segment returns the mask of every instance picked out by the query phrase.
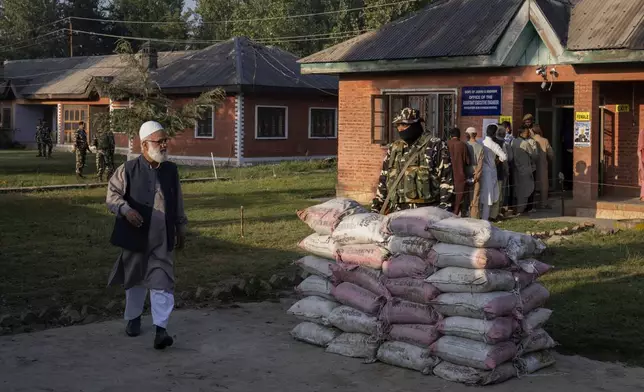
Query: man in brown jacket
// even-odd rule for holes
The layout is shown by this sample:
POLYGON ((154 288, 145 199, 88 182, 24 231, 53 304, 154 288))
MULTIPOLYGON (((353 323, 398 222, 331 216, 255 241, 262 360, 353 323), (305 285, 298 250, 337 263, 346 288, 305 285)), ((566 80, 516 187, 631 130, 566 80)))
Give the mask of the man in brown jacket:
POLYGON ((452 164, 454 186, 455 200, 453 207, 453 211, 457 216, 460 213, 466 190, 466 181, 467 177, 466 172, 467 168, 470 164, 470 160, 467 145, 460 139, 461 135, 459 128, 452 128, 450 131, 450 139, 447 143, 452 164))

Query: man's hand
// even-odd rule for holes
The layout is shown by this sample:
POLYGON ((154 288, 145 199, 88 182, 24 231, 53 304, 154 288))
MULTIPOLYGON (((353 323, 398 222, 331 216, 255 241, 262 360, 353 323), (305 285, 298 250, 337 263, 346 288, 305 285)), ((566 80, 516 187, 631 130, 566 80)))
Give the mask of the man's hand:
POLYGON ((176 244, 175 248, 180 250, 184 248, 185 247, 186 237, 185 233, 178 233, 176 237, 176 244))
POLYGON ((132 209, 125 214, 125 216, 129 223, 136 227, 141 228, 144 222, 144 221, 140 214, 139 214, 136 210, 132 209))

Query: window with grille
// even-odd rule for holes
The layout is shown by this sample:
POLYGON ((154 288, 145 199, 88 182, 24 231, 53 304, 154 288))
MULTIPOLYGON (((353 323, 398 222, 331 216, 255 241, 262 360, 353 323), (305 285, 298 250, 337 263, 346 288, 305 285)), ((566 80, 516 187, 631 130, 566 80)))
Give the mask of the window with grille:
POLYGON ((256 139, 286 139, 288 135, 288 120, 287 116, 288 111, 288 107, 268 106, 256 106, 256 139))
POLYGON ((337 138, 337 110, 334 108, 310 108, 309 113, 309 138, 337 138))
POLYGON ((2 113, 2 128, 5 129, 10 129, 11 127, 11 115, 12 111, 11 108, 3 108, 2 113))
POLYGON ((425 130, 442 139, 448 139, 449 131, 456 124, 456 94, 452 92, 444 92, 438 91, 434 92, 409 94, 389 94, 372 96, 372 143, 385 145, 399 139, 396 127, 392 123, 393 119, 400 113, 402 109, 408 107, 418 110, 424 121, 425 130))
POLYGON ((195 138, 214 138, 214 107, 208 106, 204 111, 200 119, 198 119, 195 128, 195 138))
POLYGON ((86 127, 85 131, 88 136, 89 141, 89 130, 87 122, 87 117, 88 107, 84 105, 63 105, 63 121, 64 139, 64 143, 72 143, 75 131, 77 130, 81 121, 85 123, 86 127))

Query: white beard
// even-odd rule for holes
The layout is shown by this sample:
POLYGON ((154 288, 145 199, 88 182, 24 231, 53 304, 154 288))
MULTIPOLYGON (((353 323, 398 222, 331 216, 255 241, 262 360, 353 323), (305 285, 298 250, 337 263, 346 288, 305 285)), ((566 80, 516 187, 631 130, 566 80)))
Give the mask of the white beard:
POLYGON ((155 147, 153 148, 149 148, 148 153, 151 159, 152 158, 155 162, 159 163, 164 163, 167 159, 167 151, 163 152, 161 152, 160 148, 155 147))

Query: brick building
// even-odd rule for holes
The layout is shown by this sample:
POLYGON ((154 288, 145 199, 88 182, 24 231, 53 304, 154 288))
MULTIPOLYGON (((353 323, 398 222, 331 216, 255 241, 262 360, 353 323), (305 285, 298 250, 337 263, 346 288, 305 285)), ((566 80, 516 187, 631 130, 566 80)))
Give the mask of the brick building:
POLYGON ((373 197, 386 144, 397 137, 390 119, 404 106, 414 107, 424 114, 426 125, 434 134, 443 137, 451 127, 477 127, 480 136, 484 123, 510 118, 515 130, 520 126, 523 115, 532 112, 554 148, 556 157, 550 168, 551 185, 558 189, 558 173, 562 172, 573 195, 569 212, 589 216, 644 216, 644 207, 628 199, 638 195, 637 139, 644 110, 644 23, 644 0, 445 0, 437 1, 415 14, 300 60, 303 74, 339 74, 339 159, 337 193, 365 201, 373 197), (590 130, 589 142, 577 137, 584 130, 590 130))
MULTIPOLYGON (((198 51, 154 52, 139 54, 141 60, 148 68, 166 96, 173 98, 173 105, 179 106, 193 99, 202 92, 219 87, 225 90, 227 97, 222 105, 210 108, 195 129, 187 129, 170 143, 171 160, 193 164, 211 164, 211 152, 217 162, 235 164, 333 157, 337 154, 337 77, 321 75, 301 75, 295 55, 273 47, 262 46, 245 38, 235 38, 198 51)), ((39 119, 43 118, 58 135, 56 149, 68 149, 79 121, 85 121, 90 139, 94 133, 92 120, 95 113, 121 109, 129 105, 128 101, 114 101, 98 92, 94 85, 95 78, 118 78, 126 66, 118 55, 8 61, 3 65, 4 82, 0 87, 0 121, 2 128, 13 129, 14 140, 28 145, 34 144, 35 130, 39 119)), ((140 153, 138 140, 129 140, 125 133, 116 133, 118 152, 131 155, 140 153)))

